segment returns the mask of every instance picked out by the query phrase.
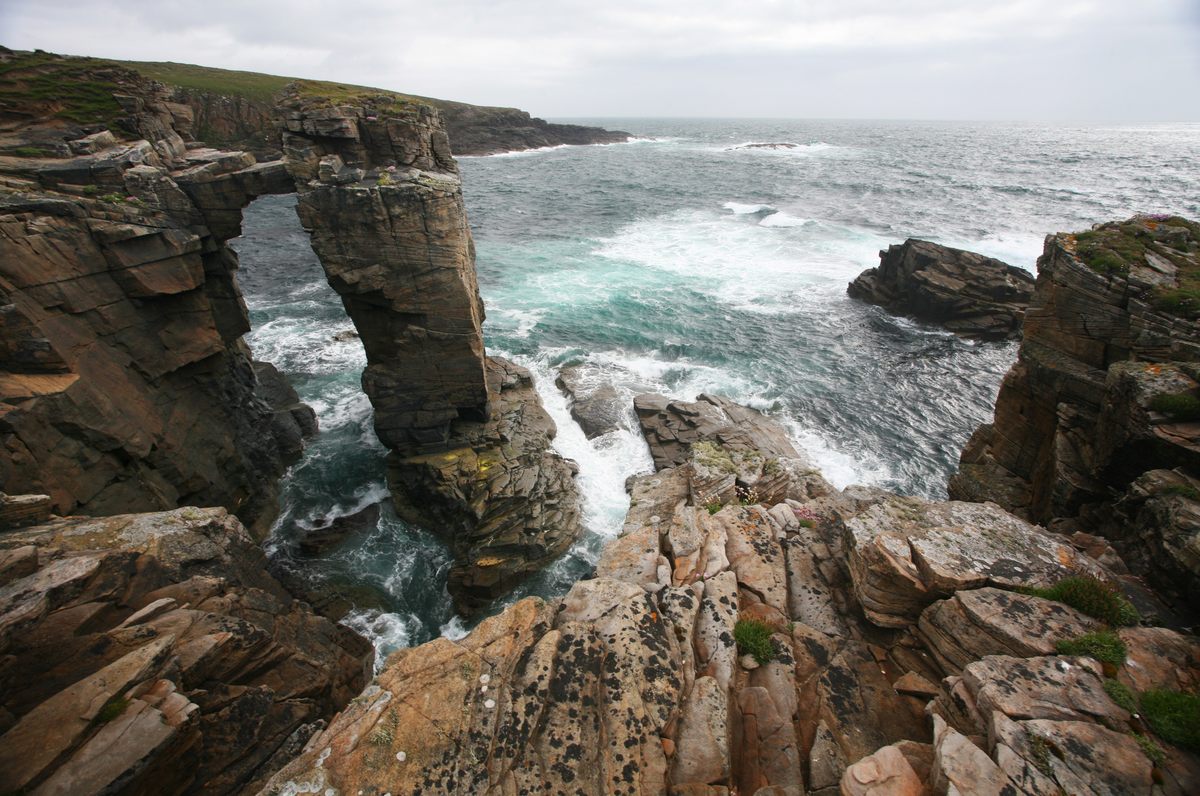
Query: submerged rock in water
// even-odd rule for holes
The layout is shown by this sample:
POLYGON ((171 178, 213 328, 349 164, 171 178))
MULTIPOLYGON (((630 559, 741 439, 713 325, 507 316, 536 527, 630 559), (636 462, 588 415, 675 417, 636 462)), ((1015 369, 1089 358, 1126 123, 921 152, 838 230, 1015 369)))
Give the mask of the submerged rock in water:
POLYGON ((627 411, 625 402, 618 390, 611 384, 594 385, 585 377, 581 366, 568 366, 560 370, 555 383, 568 397, 571 415, 577 421, 587 437, 591 439, 619 429, 627 411))
POLYGON ((937 323, 961 336, 985 339, 1015 338, 1020 336, 1023 316, 1033 293, 1035 279, 1027 271, 975 253, 914 239, 880 252, 880 266, 863 271, 846 290, 851 297, 882 306, 890 312, 937 323))
POLYGON ((322 518, 310 529, 304 533, 299 542, 300 553, 305 556, 312 557, 323 555, 344 542, 348 536, 368 531, 377 525, 381 512, 381 503, 374 503, 354 513, 335 517, 332 519, 322 518))
POLYGON ((753 143, 749 143, 727 148, 728 151, 760 149, 775 150, 782 150, 798 148, 801 145, 791 142, 757 142, 753 143))
POLYGON ((165 513, 64 520, 0 535, 0 560, 22 554, 28 565, 0 587, 0 648, 5 675, 0 682, 0 787, 6 792, 84 793, 119 792, 239 793, 254 789, 291 753, 365 686, 374 654, 367 640, 313 613, 307 605, 292 598, 266 571, 263 553, 241 524, 223 509, 184 508, 165 513))

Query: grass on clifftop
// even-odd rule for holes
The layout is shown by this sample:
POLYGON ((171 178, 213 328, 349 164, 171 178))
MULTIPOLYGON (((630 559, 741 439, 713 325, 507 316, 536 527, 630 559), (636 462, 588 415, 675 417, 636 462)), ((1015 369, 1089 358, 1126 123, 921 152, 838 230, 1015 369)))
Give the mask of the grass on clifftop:
POLYGON ((1156 735, 1169 743, 1195 751, 1200 750, 1200 696, 1181 692, 1162 689, 1154 689, 1141 694, 1141 713, 1156 735))
POLYGON ((387 104, 393 107, 429 103, 426 99, 377 88, 332 82, 233 70, 170 62, 119 61, 119 65, 132 69, 153 80, 194 91, 244 98, 253 102, 269 105, 273 104, 275 96, 291 83, 295 83, 300 97, 318 101, 327 100, 329 105, 387 104))
POLYGON ((766 623, 756 620, 737 620, 734 630, 734 636, 739 652, 750 655, 761 665, 767 664, 775 657, 776 651, 771 628, 766 623))
POLYGON ((101 59, 83 58, 65 58, 40 51, 29 53, 14 53, 0 63, 0 110, 22 115, 57 118, 78 124, 111 124, 123 115, 123 110, 112 94, 120 92, 119 86, 104 68, 111 65, 101 59))
POLYGON ((1137 217, 1128 221, 1108 223, 1074 236, 1075 255, 1096 272, 1112 277, 1128 275, 1132 266, 1147 263, 1147 254, 1153 254, 1178 268, 1176 287, 1157 287, 1149 298, 1154 307, 1164 313, 1192 319, 1200 318, 1200 225, 1179 216, 1158 215, 1137 217))
POLYGON ((1091 657, 1103 663, 1119 666, 1125 662, 1127 655, 1127 647, 1116 634, 1111 631, 1100 631, 1093 633, 1088 633, 1072 639, 1060 641, 1056 644, 1055 651, 1062 655, 1091 657))
POLYGON ((1127 626, 1136 625, 1141 619, 1135 607, 1121 594, 1117 587, 1090 576, 1068 576, 1050 588, 1034 588, 1022 590, 1031 595, 1064 603, 1085 614, 1101 620, 1111 626, 1127 626))

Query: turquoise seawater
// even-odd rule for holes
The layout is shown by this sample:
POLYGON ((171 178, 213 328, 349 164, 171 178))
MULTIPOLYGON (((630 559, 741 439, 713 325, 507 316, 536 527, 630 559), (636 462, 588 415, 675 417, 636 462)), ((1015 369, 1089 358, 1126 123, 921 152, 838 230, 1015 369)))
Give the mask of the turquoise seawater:
MULTIPOLYGON (((488 350, 529 366, 559 430, 557 449, 579 463, 588 534, 571 554, 526 584, 518 594, 559 595, 592 566, 602 543, 616 533, 627 506, 624 479, 651 466, 630 414, 623 430, 589 441, 571 419, 553 378, 563 364, 583 364, 590 379, 614 384, 629 397, 648 389, 690 400, 703 391, 724 395, 777 416, 834 484, 867 483, 917 495, 941 498, 962 446, 976 425, 989 421, 998 384, 1015 357, 1015 344, 970 342, 846 298, 845 285, 890 244, 915 236, 969 249, 1033 270, 1045 235, 1146 211, 1200 216, 1200 125, 1120 127, 941 123, 604 119, 587 121, 636 133, 632 143, 460 159, 468 214, 474 231, 488 350), (797 144, 781 149, 739 148, 754 141, 797 144)), ((436 535, 406 526, 385 508, 379 524, 318 561, 298 558, 292 548, 299 529, 386 498, 382 447, 371 430, 371 409, 358 384, 364 358, 356 339, 334 339, 351 328, 294 215, 294 197, 263 197, 246 210, 244 236, 236 242, 254 330, 247 338, 256 356, 278 364, 318 413, 322 431, 286 477, 281 517, 268 547, 276 563, 312 580, 360 584, 375 596, 347 621, 375 638, 382 651, 464 631, 444 591, 450 556, 436 535)))

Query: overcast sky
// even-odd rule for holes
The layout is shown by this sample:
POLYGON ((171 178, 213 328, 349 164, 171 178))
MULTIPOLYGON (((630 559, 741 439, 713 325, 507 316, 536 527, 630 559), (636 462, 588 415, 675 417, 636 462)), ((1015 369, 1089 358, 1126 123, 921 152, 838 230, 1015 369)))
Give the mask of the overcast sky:
POLYGON ((305 0, 210 0, 200 3, 165 0, 0 0, 0 42, 8 47, 141 60, 167 60, 355 83, 480 104, 517 106, 542 116, 709 116, 1144 121, 1200 121, 1200 0, 590 0, 344 0, 338 4, 305 0))

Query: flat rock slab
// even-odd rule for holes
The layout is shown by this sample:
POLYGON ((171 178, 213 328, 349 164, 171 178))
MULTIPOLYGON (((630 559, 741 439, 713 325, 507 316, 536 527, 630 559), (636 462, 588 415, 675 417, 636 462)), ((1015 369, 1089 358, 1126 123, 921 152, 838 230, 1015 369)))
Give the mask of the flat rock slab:
POLYGON ((1012 586, 1046 586, 1070 574, 1086 573, 1104 577, 1104 570, 1065 542, 989 503, 930 502, 915 498, 893 496, 864 510, 846 522, 845 537, 854 592, 870 621, 885 627, 903 627, 912 623, 927 604, 957 591, 989 585, 1012 586))

